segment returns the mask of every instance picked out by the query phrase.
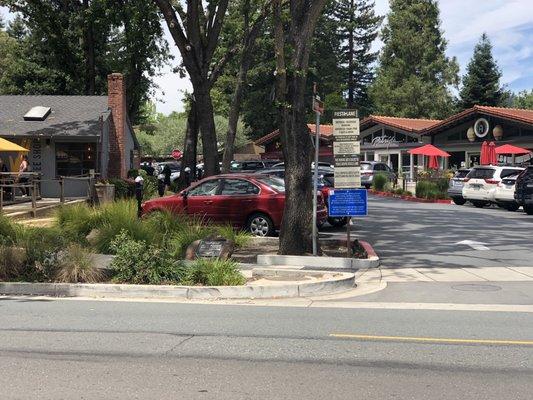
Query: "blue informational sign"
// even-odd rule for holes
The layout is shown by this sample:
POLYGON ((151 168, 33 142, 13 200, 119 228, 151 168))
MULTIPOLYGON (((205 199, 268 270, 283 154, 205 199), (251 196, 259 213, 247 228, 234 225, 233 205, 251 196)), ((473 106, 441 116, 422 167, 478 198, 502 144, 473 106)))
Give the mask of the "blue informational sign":
POLYGON ((328 212, 330 217, 347 217, 368 216, 367 189, 333 189, 329 191, 328 206, 328 212))

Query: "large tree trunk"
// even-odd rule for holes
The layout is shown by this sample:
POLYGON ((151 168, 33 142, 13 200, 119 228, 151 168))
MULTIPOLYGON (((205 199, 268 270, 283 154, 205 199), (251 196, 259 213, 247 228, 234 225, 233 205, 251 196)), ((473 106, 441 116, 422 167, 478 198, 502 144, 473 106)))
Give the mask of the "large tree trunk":
POLYGON ((204 172, 204 177, 215 175, 220 173, 218 150, 216 132, 214 120, 214 112, 209 89, 205 90, 194 91, 194 92, 201 135, 203 152, 204 172))
POLYGON ((312 142, 306 122, 305 94, 311 37, 326 0, 316 0, 309 2, 302 0, 290 1, 291 23, 288 38, 291 49, 289 65, 285 54, 286 38, 284 30, 282 7, 282 0, 273 0, 273 7, 275 55, 276 63, 276 99, 279 105, 280 115, 280 129, 286 168, 285 181, 285 209, 280 234, 280 245, 279 250, 280 254, 298 255, 312 252, 312 208, 313 192, 311 181, 312 142), (287 72, 289 67, 292 72, 290 77, 287 72))
POLYGON ((283 131, 283 153, 286 167, 285 184, 286 188, 285 197, 286 197, 284 214, 280 234, 280 246, 279 250, 281 254, 297 254, 312 253, 312 210, 313 194, 311 166, 313 152, 311 138, 306 122, 305 102, 304 97, 306 85, 306 76, 293 76, 289 89, 289 96, 292 106, 287 123, 283 124, 288 128, 283 131))
POLYGON ((183 149, 183 155, 180 172, 180 175, 178 179, 178 188, 180 190, 186 187, 195 179, 196 175, 197 151, 198 129, 198 121, 195 100, 191 101, 191 108, 188 115, 187 122, 186 134, 183 149), (190 170, 189 175, 189 180, 185 171, 188 166, 190 170))
POLYGON ((241 107, 244 86, 246 82, 248 69, 249 69, 251 61, 251 54, 243 54, 236 84, 235 92, 232 100, 231 107, 229 112, 228 127, 226 134, 222 166, 222 171, 229 174, 231 161, 233 160, 235 148, 235 141, 241 107))

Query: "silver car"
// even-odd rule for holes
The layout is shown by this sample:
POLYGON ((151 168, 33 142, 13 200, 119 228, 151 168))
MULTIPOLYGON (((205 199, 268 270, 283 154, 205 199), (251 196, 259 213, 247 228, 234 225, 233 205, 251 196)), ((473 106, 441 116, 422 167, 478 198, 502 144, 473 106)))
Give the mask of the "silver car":
POLYGON ((361 167, 361 184, 368 189, 372 186, 374 176, 378 174, 386 175, 391 183, 395 183, 397 179, 396 173, 385 163, 381 162, 373 161, 364 161, 360 163, 361 167))
POLYGON ((448 190, 448 195, 456 205, 462 205, 466 203, 466 199, 464 199, 462 192, 466 176, 471 170, 463 168, 458 170, 450 180, 448 190))

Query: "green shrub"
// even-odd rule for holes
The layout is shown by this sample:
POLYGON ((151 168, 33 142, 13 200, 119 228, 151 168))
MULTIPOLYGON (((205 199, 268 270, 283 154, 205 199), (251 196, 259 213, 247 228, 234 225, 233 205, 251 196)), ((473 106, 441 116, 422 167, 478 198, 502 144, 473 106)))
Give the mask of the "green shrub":
POLYGON ((226 239, 234 242, 236 247, 244 247, 251 240, 251 236, 248 232, 241 230, 237 230, 230 225, 224 225, 216 228, 216 233, 226 239))
POLYGON ((168 246, 168 250, 174 257, 179 258, 183 258, 185 255, 187 247, 195 241, 206 238, 208 236, 212 233, 212 229, 202 224, 196 225, 191 224, 186 227, 173 235, 169 241, 168 246))
POLYGON ((185 278, 182 283, 188 285, 224 286, 234 286, 243 285, 246 283, 246 279, 238 269, 235 261, 231 260, 209 259, 198 259, 189 267, 185 278))
POLYGON ((374 174, 372 186, 374 190, 379 191, 383 191, 385 187, 385 186, 388 182, 388 179, 386 175, 377 173, 379 174, 374 174))
POLYGON ((439 193, 446 194, 449 186, 449 179, 445 177, 441 177, 443 178, 438 178, 436 181, 436 183, 439 193))
POLYGON ((177 284, 181 282, 185 275, 186 269, 183 263, 176 260, 166 250, 149 245, 142 241, 131 238, 126 231, 121 231, 111 243, 111 248, 116 255, 111 264, 115 274, 113 280, 116 282, 138 284, 177 284))
POLYGON ((115 200, 133 198, 135 195, 135 182, 132 180, 127 180, 116 178, 107 179, 109 183, 115 185, 115 200))
POLYGON ((63 233, 70 241, 85 242, 85 238, 95 226, 97 222, 96 210, 85 203, 68 206, 62 206, 57 210, 55 215, 56 219, 56 226, 60 228, 63 233))
POLYGON ((413 195, 411 191, 406 190, 402 193, 406 196, 411 196, 413 195))
POLYGON ((25 267, 26 259, 26 254, 25 249, 12 246, 8 245, 0 245, 0 281, 8 281, 14 279, 18 279, 23 273, 25 267))
POLYGON ((404 194, 404 190, 401 188, 396 189, 394 192, 396 195, 402 195, 404 194))
POLYGON ((17 229, 15 223, 9 218, 3 215, 0 215, 0 243, 5 244, 13 244, 17 239, 17 229))
POLYGON ((439 192, 439 190, 437 186, 434 182, 426 181, 419 181, 416 186, 416 197, 420 198, 431 199, 435 198, 435 197, 439 192))
POLYGON ((78 244, 70 244, 59 256, 55 276, 55 281, 59 282, 76 283, 92 283, 101 282, 104 277, 104 272, 95 266, 89 251, 78 244))
POLYGON ((135 201, 129 200, 121 200, 104 205, 101 210, 97 213, 95 227, 98 231, 94 243, 95 248, 100 252, 107 254, 113 254, 111 243, 116 236, 123 230, 133 239, 150 243, 157 241, 161 236, 161 232, 153 225, 148 224, 137 217, 137 205, 135 201))

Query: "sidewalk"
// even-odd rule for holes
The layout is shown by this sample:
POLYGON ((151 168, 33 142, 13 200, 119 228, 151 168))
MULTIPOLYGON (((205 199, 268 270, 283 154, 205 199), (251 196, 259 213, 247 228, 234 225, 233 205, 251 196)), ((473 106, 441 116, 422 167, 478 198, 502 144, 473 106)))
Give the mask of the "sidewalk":
POLYGON ((370 283, 382 281, 387 282, 494 282, 502 282, 506 281, 521 282, 533 281, 533 267, 476 267, 454 268, 432 267, 418 268, 398 268, 390 269, 381 267, 381 268, 366 271, 363 275, 359 277, 358 281, 370 283))

